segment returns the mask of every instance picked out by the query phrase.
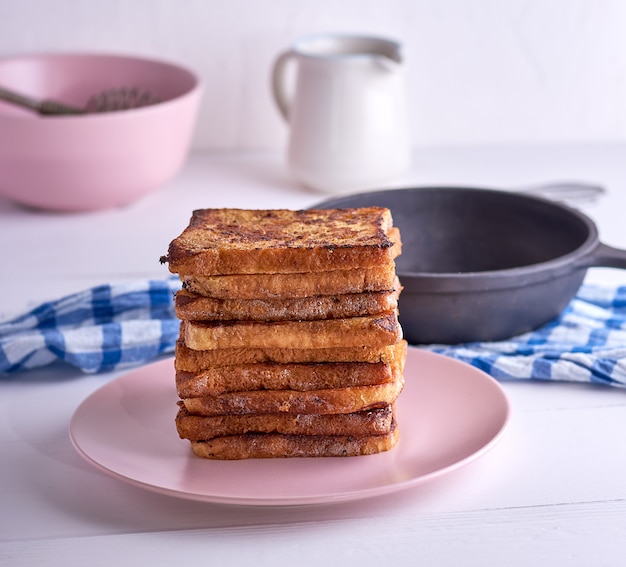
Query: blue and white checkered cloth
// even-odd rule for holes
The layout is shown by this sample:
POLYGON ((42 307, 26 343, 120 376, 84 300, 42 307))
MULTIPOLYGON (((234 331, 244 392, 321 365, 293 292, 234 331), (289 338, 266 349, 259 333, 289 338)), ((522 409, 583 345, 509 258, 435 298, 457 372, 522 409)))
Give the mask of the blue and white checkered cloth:
POLYGON ((594 383, 626 388, 626 286, 610 287, 582 285, 575 297, 557 319, 534 331, 501 341, 472 343, 457 346, 429 345, 426 349, 464 361, 479 368, 498 380, 525 379, 594 383))
MULTIPOLYGON (((87 373, 119 370, 144 364, 173 351, 180 327, 173 308, 173 294, 181 285, 177 278, 111 285, 104 285, 51 302, 43 304, 22 316, 0 323, 0 374, 9 374, 45 365, 57 360, 63 360, 87 373)), ((423 348, 458 359, 477 367, 499 380, 526 379, 595 383, 626 388, 626 287, 603 287, 584 285, 558 319, 535 331, 503 341, 452 346, 430 345, 423 348)))
POLYGON ((167 280, 151 280, 111 285, 103 285, 40 305, 28 313, 0 324, 0 375, 43 366, 60 359, 88 373, 119 370, 144 364, 163 354, 172 352, 179 332, 179 323, 175 316, 172 294, 181 287, 178 279, 172 278, 167 280))

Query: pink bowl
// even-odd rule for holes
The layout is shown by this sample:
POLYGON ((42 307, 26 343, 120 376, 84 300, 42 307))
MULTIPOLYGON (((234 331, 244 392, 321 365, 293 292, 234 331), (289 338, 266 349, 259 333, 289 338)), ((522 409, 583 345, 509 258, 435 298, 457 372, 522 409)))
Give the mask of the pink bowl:
POLYGON ((34 112, 0 101, 0 195, 32 207, 64 211, 84 211, 102 209, 128 204, 157 189, 175 176, 187 157, 196 120, 202 88, 199 78, 191 71, 171 63, 130 56, 95 54, 47 54, 0 59, 0 85, 35 98, 50 98, 83 107, 91 95, 116 87, 134 87, 152 92, 162 101, 152 106, 130 110, 73 116, 41 116, 34 112))

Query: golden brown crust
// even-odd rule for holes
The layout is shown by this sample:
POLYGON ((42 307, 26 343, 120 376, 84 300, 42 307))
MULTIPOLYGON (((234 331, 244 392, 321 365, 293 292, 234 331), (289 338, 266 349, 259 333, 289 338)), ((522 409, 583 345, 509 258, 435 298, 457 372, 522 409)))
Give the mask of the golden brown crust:
POLYGON ((317 436, 313 435, 249 434, 232 436, 218 437, 207 441, 191 442, 192 451, 197 456, 205 458, 227 460, 258 458, 297 457, 343 457, 375 454, 389 450, 397 444, 399 436, 399 428, 394 424, 391 431, 387 434, 370 436, 322 435, 317 436))
POLYGON ((198 416, 189 414, 182 403, 176 418, 176 427, 181 438, 196 441, 208 440, 217 437, 255 433, 275 433, 293 435, 346 435, 365 436, 386 434, 390 432, 393 418, 393 407, 389 405, 382 408, 346 414, 319 415, 315 414, 282 414, 248 415, 198 416))
POLYGON ((361 346, 378 347, 397 343, 402 337, 402 331, 395 311, 384 314, 344 319, 313 321, 277 321, 269 322, 247 321, 223 322, 201 322, 183 321, 181 325, 181 333, 187 346, 192 349, 203 350, 244 347, 255 348, 301 348, 306 349, 351 346, 361 346))
MULTIPOLYGON (((187 347, 182 340, 178 340, 175 349, 175 367, 177 371, 198 372, 213 367, 243 365, 261 363, 279 363, 283 364, 296 363, 343 362, 366 362, 391 364, 397 359, 397 345, 388 345, 373 348, 364 346, 310 349, 292 348, 288 349, 274 348, 232 348, 208 350, 194 350, 187 347)), ((406 341, 398 342, 406 347, 406 341)))
POLYGON ((198 295, 220 299, 246 300, 261 299, 287 300, 291 299, 321 296, 333 296, 345 294, 360 294, 366 292, 387 292, 400 288, 395 271, 395 265, 392 263, 370 268, 361 269, 339 270, 311 273, 273 274, 255 274, 212 276, 185 275, 181 277, 184 289, 198 295))
POLYGON ((331 270, 341 265, 345 269, 360 268, 388 263, 398 254, 389 235, 393 223, 389 209, 377 207, 357 209, 285 210, 201 209, 193 212, 189 225, 170 245, 167 256, 161 260, 169 263, 169 271, 181 274, 214 275, 257 273, 314 272, 331 270))
POLYGON ((373 385, 391 382, 404 371, 404 364, 406 349, 406 342, 402 341, 394 345, 395 352, 393 363, 376 362, 370 363, 364 362, 289 363, 285 364, 271 363, 259 363, 213 367, 197 372, 176 371, 176 384, 179 397, 188 398, 219 395, 228 392, 259 390, 292 390, 303 391, 373 385))
POLYGON ((304 391, 286 390, 267 390, 232 392, 198 398, 183 398, 184 405, 190 414, 208 416, 233 414, 238 415, 256 413, 262 414, 281 413, 304 414, 324 414, 349 413, 386 406, 395 402, 404 385, 404 375, 398 374, 392 382, 377 385, 304 391))

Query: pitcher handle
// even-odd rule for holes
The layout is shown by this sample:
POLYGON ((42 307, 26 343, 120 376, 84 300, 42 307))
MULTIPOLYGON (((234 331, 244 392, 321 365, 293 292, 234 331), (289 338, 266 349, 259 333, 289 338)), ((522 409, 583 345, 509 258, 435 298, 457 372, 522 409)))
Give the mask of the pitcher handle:
POLYGON ((288 122, 290 118, 291 102, 288 93, 286 72, 287 66, 295 54, 291 51, 285 51, 278 56, 274 63, 272 74, 272 90, 275 102, 283 118, 288 122))

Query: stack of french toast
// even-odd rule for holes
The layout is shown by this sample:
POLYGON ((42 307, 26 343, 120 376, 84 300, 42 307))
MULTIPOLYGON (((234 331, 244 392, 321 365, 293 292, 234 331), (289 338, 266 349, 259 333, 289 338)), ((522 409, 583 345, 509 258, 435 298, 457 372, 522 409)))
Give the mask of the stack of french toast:
POLYGON ((176 386, 179 398, 176 425, 179 437, 190 441, 194 455, 215 459, 344 456, 371 454, 391 449, 398 441, 395 402, 402 389, 406 346, 398 319, 399 286, 394 263, 401 250, 400 235, 387 208, 372 207, 356 209, 282 210, 203 209, 194 211, 188 227, 170 243, 167 255, 161 258, 182 279, 182 289, 175 295, 175 309, 182 326, 175 353, 176 386))

